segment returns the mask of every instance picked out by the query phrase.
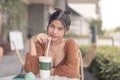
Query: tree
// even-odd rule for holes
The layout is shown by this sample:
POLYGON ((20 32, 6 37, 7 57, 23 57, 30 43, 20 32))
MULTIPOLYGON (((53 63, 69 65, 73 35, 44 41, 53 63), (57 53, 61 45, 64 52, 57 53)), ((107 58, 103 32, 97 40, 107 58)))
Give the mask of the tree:
POLYGON ((2 12, 3 16, 3 23, 2 28, 3 40, 4 42, 3 43, 8 41, 8 35, 9 31, 16 30, 22 31, 24 35, 26 29, 25 29, 27 26, 27 21, 26 23, 27 19, 26 14, 27 9, 26 11, 27 7, 26 6, 22 1, 23 0, 0 0, 0 12, 2 12))
POLYGON ((92 29, 92 27, 96 25, 97 29, 97 34, 100 35, 104 34, 104 31, 102 31, 102 20, 100 18, 98 19, 95 20, 95 19, 91 21, 90 25, 90 29, 92 29))
POLYGON ((115 32, 120 32, 120 26, 119 26, 115 28, 114 31, 115 32))

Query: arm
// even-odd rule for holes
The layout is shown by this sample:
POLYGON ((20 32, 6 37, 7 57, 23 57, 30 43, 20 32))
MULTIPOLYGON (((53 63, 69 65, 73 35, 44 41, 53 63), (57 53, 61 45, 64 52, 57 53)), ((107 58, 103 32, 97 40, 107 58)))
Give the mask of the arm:
POLYGON ((35 46, 37 55, 32 55, 29 53, 27 53, 25 60, 25 65, 24 66, 25 72, 34 72, 32 73, 37 74, 39 71, 39 56, 43 56, 44 54, 44 50, 45 52, 44 47, 42 44, 40 44, 37 42, 35 46))
POLYGON ((39 66, 38 63, 39 65, 39 60, 37 55, 33 56, 32 54, 31 56, 29 52, 27 55, 26 55, 24 68, 25 72, 34 72, 32 73, 37 74, 39 71, 39 66))
POLYGON ((40 56, 44 55, 45 51, 45 47, 43 43, 40 43, 38 39, 37 40, 37 36, 39 36, 38 34, 36 37, 36 35, 32 37, 30 41, 30 52, 26 55, 24 68, 25 70, 25 72, 32 72, 36 74, 39 72, 39 56, 40 56))
POLYGON ((73 78, 77 78, 79 73, 79 64, 78 51, 78 47, 76 43, 72 40, 71 39, 68 43, 68 45, 66 47, 66 52, 65 50, 66 54, 66 63, 65 61, 64 65, 58 66, 54 68, 53 74, 56 75, 69 77, 73 78))

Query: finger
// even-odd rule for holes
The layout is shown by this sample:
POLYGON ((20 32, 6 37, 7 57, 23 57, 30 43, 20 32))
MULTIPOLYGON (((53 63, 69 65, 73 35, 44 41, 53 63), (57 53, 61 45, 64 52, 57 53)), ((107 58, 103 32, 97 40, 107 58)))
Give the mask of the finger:
POLYGON ((49 41, 51 41, 51 37, 49 37, 49 41))
POLYGON ((43 43, 48 43, 49 39, 49 37, 45 35, 44 36, 43 38, 42 36, 43 43))
POLYGON ((42 38, 38 37, 37 38, 37 39, 39 43, 43 43, 43 42, 42 38))
POLYGON ((44 38, 44 43, 47 43, 48 42, 47 37, 45 40, 44 38))
POLYGON ((43 37, 44 38, 39 38, 41 43, 47 43, 48 42, 47 38, 43 37))
POLYGON ((48 37, 45 37, 43 41, 44 43, 48 43, 49 39, 48 41, 48 37))
POLYGON ((50 40, 47 39, 50 38, 46 35, 41 35, 43 36, 39 35, 38 34, 37 39, 40 43, 46 43, 50 40))

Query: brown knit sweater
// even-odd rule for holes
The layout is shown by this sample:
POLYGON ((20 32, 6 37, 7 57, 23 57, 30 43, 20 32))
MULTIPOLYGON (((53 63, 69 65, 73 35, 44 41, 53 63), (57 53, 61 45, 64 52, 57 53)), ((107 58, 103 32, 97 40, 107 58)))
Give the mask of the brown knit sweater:
MULTIPOLYGON (((55 67, 54 66, 54 70, 53 74, 56 75, 60 76, 64 76, 72 78, 77 78, 79 75, 79 62, 78 51, 78 47, 74 40, 72 39, 68 39, 68 41, 67 39, 64 47, 64 51, 65 55, 62 61, 55 67)), ((32 72, 36 74, 39 73, 39 61, 38 57, 40 56, 44 56, 45 50, 45 46, 44 44, 36 43, 36 46, 37 56, 33 56, 28 53, 26 56, 24 70, 25 68, 25 72, 32 72)))

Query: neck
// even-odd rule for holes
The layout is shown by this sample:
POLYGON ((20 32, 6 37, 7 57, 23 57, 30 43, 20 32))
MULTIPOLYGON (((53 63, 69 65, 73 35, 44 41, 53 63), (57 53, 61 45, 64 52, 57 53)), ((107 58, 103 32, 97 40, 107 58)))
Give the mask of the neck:
POLYGON ((63 39, 61 39, 55 42, 51 42, 51 45, 55 45, 55 46, 60 44, 64 41, 64 37, 63 39))

